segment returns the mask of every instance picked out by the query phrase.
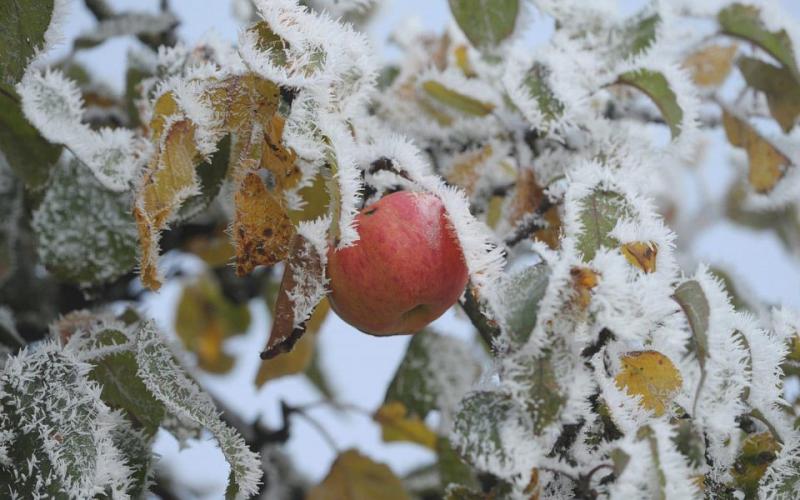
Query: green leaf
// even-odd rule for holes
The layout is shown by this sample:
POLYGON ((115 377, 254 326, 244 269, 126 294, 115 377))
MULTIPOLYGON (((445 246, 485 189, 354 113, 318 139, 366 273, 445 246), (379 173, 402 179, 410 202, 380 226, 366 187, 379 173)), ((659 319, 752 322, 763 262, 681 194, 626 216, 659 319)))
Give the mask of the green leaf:
POLYGON ((520 0, 449 0, 450 8, 455 19, 459 26, 473 46, 482 50, 491 48, 499 44, 513 33, 520 9, 520 0))
POLYGON ((677 97, 663 73, 646 69, 641 69, 620 74, 617 83, 631 86, 646 94, 654 103, 660 111, 665 123, 669 126, 673 139, 679 136, 681 132, 681 123, 683 119, 683 109, 678 105, 677 97))
POLYGON ((136 264, 138 236, 131 209, 131 202, 128 193, 115 193, 104 188, 87 167, 75 159, 58 165, 53 174, 43 199, 33 216, 32 226, 37 236, 38 254, 47 269, 60 280, 85 286, 110 281, 130 271, 136 264))
POLYGON ((708 337, 707 334, 709 326, 710 309, 708 301, 702 288, 697 280, 688 280, 677 287, 673 297, 683 310, 686 316, 693 334, 696 355, 701 366, 704 367, 709 351, 708 337))
POLYGON ((552 351, 547 351, 537 358, 531 357, 527 358, 510 373, 510 377, 521 390, 526 410, 531 419, 533 432, 539 433, 556 420, 566 400, 563 394, 564 390, 560 385, 554 369, 552 351))
POLYGON ((464 343, 452 337, 437 334, 430 331, 423 331, 413 336, 408 346, 406 353, 387 390, 385 402, 397 401, 403 403, 410 413, 415 414, 424 419, 431 410, 440 409, 439 404, 440 395, 467 390, 471 384, 480 375, 480 367, 464 343), (472 376, 465 378, 464 372, 472 376))
POLYGON ((583 262, 590 262, 594 257, 598 249, 605 247, 610 249, 618 247, 619 242, 609 234, 617 224, 617 220, 627 214, 627 204, 623 196, 617 193, 597 188, 588 195, 581 201, 582 207, 580 218, 582 226, 582 233, 576 246, 583 256, 583 262))
POLYGON ((157 400, 161 402, 169 412, 182 419, 197 423, 209 430, 216 439, 231 469, 226 498, 247 497, 254 495, 258 490, 257 485, 261 475, 260 463, 257 454, 250 450, 242 437, 232 428, 220 420, 218 412, 209 395, 202 391, 175 360, 171 351, 161 340, 160 335, 151 323, 145 323, 139 330, 136 342, 136 358, 139 365, 138 373, 144 384, 157 400))
POLYGON ((527 267, 517 272, 511 276, 503 291, 506 315, 506 323, 509 334, 515 343, 521 346, 527 341, 535 325, 540 301, 544 295, 547 287, 550 271, 546 264, 541 263, 536 265, 527 267))
POLYGON ((473 471, 460 457, 451 444, 448 438, 444 437, 439 437, 436 445, 437 459, 436 465, 438 469, 441 487, 444 491, 451 485, 457 485, 472 489, 479 487, 478 481, 473 471))
MULTIPOLYGON (((134 354, 129 348, 124 350, 116 350, 92 360, 94 367, 90 373, 89 378, 99 383, 102 388, 101 399, 112 408, 124 411, 132 422, 149 438, 154 436, 162 422, 165 413, 163 405, 153 397, 138 376, 138 364, 134 354)), ((120 346, 129 342, 128 336, 119 330, 104 329, 93 333, 93 344, 95 348, 120 346)))
POLYGON ((152 480, 153 456, 152 447, 153 437, 141 431, 130 426, 126 421, 112 429, 112 439, 115 446, 122 455, 127 465, 131 470, 130 486, 126 491, 131 498, 143 498, 148 491, 148 487, 152 480))
POLYGON ((138 127, 141 123, 141 118, 135 102, 140 96, 138 85, 146 78, 152 76, 148 71, 135 65, 129 65, 126 71, 125 80, 125 91, 124 100, 131 127, 138 127))
POLYGON ((773 65, 757 59, 744 56, 738 59, 737 65, 748 85, 754 89, 764 93, 766 97, 771 114, 786 133, 790 132, 800 114, 800 85, 788 68, 773 65))
POLYGON ((699 468, 705 464, 705 442, 703 433, 697 430, 693 422, 688 419, 679 419, 675 425, 675 433, 671 439, 676 448, 687 460, 689 466, 693 468, 699 468))
POLYGON ((647 15, 639 14, 624 24, 621 30, 622 43, 619 50, 622 57, 627 58, 638 55, 648 49, 655 39, 657 32, 657 28, 661 20, 659 14, 651 14, 647 15))
POLYGON ((519 431, 531 430, 527 415, 509 396, 493 391, 476 391, 467 395, 462 401, 454 422, 451 436, 460 455, 469 463, 478 469, 488 471, 492 464, 502 467, 513 462, 514 458, 507 455, 509 439, 523 439, 524 433, 519 431))
POLYGON ((0 18, 3 22, 0 26, 0 84, 0 90, 10 91, 22 77, 30 59, 36 54, 37 50, 44 48, 44 35, 51 22, 54 6, 54 0, 3 0, 0 4, 0 18))
POLYGON ((472 116, 485 116, 491 113, 494 109, 494 105, 490 103, 486 103, 453 90, 434 80, 427 80, 422 83, 422 88, 426 94, 436 101, 442 104, 459 111, 464 114, 472 116))
POLYGON ((24 117, 19 102, 12 99, 7 95, 0 93, 0 151, 5 157, 14 172, 29 188, 38 189, 46 184, 54 164, 58 159, 62 150, 61 146, 50 144, 39 133, 24 117))
POLYGON ((523 82, 526 88, 536 101, 541 112, 545 118, 545 122, 548 123, 556 119, 562 115, 564 110, 564 106, 562 102, 557 99, 548 81, 549 69, 544 65, 537 62, 533 66, 525 78, 523 82))
POLYGON ((727 35, 745 40, 758 46, 772 56, 791 72, 795 79, 800 80, 792 42, 785 30, 773 32, 767 30, 760 16, 760 11, 758 7, 741 4, 737 3, 723 9, 718 13, 718 20, 722 32, 727 35))

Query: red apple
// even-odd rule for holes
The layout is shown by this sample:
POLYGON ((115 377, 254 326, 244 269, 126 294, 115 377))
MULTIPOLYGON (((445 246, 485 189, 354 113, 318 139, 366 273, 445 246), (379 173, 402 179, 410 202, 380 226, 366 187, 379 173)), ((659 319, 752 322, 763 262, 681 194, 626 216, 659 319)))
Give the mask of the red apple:
POLYGON ((331 248, 328 253, 328 273, 331 291, 329 298, 331 306, 343 320, 366 333, 379 336, 415 333, 443 314, 459 298, 467 283, 468 273, 461 247, 439 198, 429 193, 396 192, 363 209, 355 218, 360 239, 353 245, 339 250, 331 248))

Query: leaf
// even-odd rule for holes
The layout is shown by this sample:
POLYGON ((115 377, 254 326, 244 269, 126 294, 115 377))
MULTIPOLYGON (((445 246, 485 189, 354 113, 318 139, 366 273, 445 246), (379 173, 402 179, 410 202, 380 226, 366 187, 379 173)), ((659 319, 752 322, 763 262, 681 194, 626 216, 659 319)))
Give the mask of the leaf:
POLYGON ((635 241, 620 245, 620 251, 633 266, 647 273, 655 272, 656 268, 656 259, 658 251, 658 246, 653 242, 644 242, 635 241))
POLYGON ((177 26, 179 22, 175 15, 168 10, 153 14, 138 12, 127 12, 116 14, 101 20, 91 30, 83 32, 73 40, 73 49, 85 49, 94 47, 116 37, 135 35, 154 36, 168 31, 177 26))
POLYGON ((620 55, 624 58, 629 58, 640 54, 649 48, 656 39, 658 25, 662 22, 659 14, 640 14, 627 21, 620 31, 620 35, 623 42, 619 50, 620 55))
POLYGON ((162 403, 169 412, 182 419, 197 423, 210 431, 216 440, 231 469, 226 498, 247 498, 257 493, 261 473, 260 462, 256 453, 250 450, 242 437, 233 429, 219 419, 218 412, 209 396, 199 388, 176 362, 171 351, 162 341, 158 332, 151 323, 145 323, 139 329, 136 341, 136 358, 139 365, 138 375, 154 397, 162 403))
POLYGON ((532 429, 534 433, 538 434, 557 419, 566 400, 563 389, 559 383, 555 370, 552 350, 545 350, 542 354, 536 357, 531 356, 522 361, 519 366, 510 376, 516 386, 521 388, 525 408, 531 419, 532 429))
POLYGON ((646 426, 639 429, 636 436, 638 440, 646 440, 649 447, 651 458, 656 471, 658 482, 658 487, 655 500, 667 500, 666 487, 667 489, 667 479, 661 457, 659 453, 658 440, 651 426, 646 426))
POLYGON ((582 232, 577 243, 577 249, 581 252, 584 262, 591 261, 600 247, 615 248, 619 245, 617 240, 609 235, 616 225, 619 218, 627 215, 627 206, 625 198, 617 193, 597 188, 582 200, 582 209, 580 213, 580 219, 582 227, 582 232))
POLYGON ((757 496, 759 482, 769 466, 776 459, 781 446, 770 432, 750 434, 742 444, 741 451, 734 464, 731 473, 737 486, 742 489, 747 498, 752 498, 757 496))
POLYGON ((698 431, 692 421, 687 419, 680 419, 675 426, 675 432, 671 440, 677 449, 686 459, 690 467, 695 468, 701 468, 705 463, 705 440, 702 432, 698 431))
POLYGON ((665 122, 669 126, 673 140, 680 135, 684 113, 678 102, 677 97, 665 76, 659 72, 647 69, 641 69, 620 74, 616 83, 632 86, 647 95, 659 109, 665 122))
POLYGON ((511 444, 508 440, 518 440, 525 436, 524 431, 530 431, 528 419, 524 412, 511 398, 506 395, 491 391, 475 391, 466 396, 462 401, 454 422, 451 438, 459 453, 468 463, 481 470, 487 470, 491 463, 503 468, 512 463, 513 457, 508 455, 508 450, 511 444))
POLYGON ((441 104, 454 109, 466 115, 481 117, 489 114, 495 109, 493 104, 484 102, 451 89, 440 83, 434 80, 427 80, 422 83, 422 88, 425 93, 434 100, 441 104))
POLYGON ((8 360, 0 377, 0 441, 5 436, 13 436, 12 441, 3 446, 4 460, 0 461, 0 476, 5 494, 10 497, 31 498, 65 498, 64 492, 75 498, 93 498, 98 491, 109 491, 110 496, 118 496, 124 491, 131 470, 121 462, 113 443, 112 430, 120 421, 99 398, 100 387, 86 379, 87 365, 80 362, 52 341, 38 345, 36 351, 22 350, 19 355, 8 360))
POLYGON ((40 205, 33 214, 32 227, 36 235, 38 254, 45 267, 60 280, 85 286, 112 281, 133 269, 136 263, 137 237, 136 226, 130 211, 130 197, 126 194, 115 193, 105 188, 86 167, 76 159, 57 164, 40 205))
POLYGON ((561 116, 564 110, 564 105, 556 96, 549 84, 549 78, 550 71, 548 67, 538 62, 533 65, 523 81, 524 85, 536 102, 545 119, 545 124, 553 121, 561 116))
POLYGON ((438 437, 436 445, 437 458, 436 467, 439 473, 440 483, 442 489, 446 491, 450 485, 458 485, 470 488, 474 488, 478 487, 478 481, 473 471, 461 458, 451 444, 448 438, 444 437, 438 437))
POLYGON ((751 228, 771 230, 776 234, 787 249, 793 252, 800 250, 800 213, 791 205, 779 209, 765 210, 756 210, 749 208, 746 204, 748 193, 748 181, 732 183, 725 201, 725 214, 728 218, 737 223, 751 228))
POLYGON ((484 50, 495 47, 509 37, 513 33, 520 10, 519 0, 449 0, 450 9, 457 23, 468 39, 474 47, 484 50))
POLYGON ((704 369, 706 360, 709 354, 709 344, 707 332, 709 327, 710 309, 709 303, 701 286, 696 280, 686 281, 676 288, 673 298, 680 306, 683 310, 686 316, 693 334, 693 341, 696 355, 702 369, 704 369))
POLYGON ((25 1, 3 1, 0 5, 0 17, 3 21, 0 31, 0 46, 4 48, 0 52, 0 89, 10 92, 21 79, 32 57, 45 47, 44 35, 50 25, 54 9, 54 0, 27 0, 25 1))
POLYGON ((748 157, 749 169, 748 180, 755 191, 762 194, 770 192, 785 174, 792 161, 763 137, 753 127, 743 120, 724 109, 723 110, 723 123, 728 140, 732 145, 746 150, 748 157))
POLYGON ((285 120, 277 114, 271 117, 265 130, 265 146, 262 153, 260 166, 271 173, 278 192, 292 188, 300 181, 302 174, 299 168, 295 163, 296 155, 293 150, 284 146, 282 142, 282 137, 285 120))
POLYGON ((62 147, 47 142, 32 125, 27 121, 18 103, 13 101, 8 95, 0 93, 0 150, 16 176, 20 178, 28 188, 39 189, 44 186, 48 179, 53 165, 61 155, 62 147))
POLYGON ((127 466, 131 469, 130 484, 126 492, 132 498, 141 498, 145 496, 153 479, 153 466, 154 458, 152 448, 153 439, 125 423, 118 425, 112 430, 112 439, 115 446, 122 455, 127 466))
POLYGON ((321 257, 312 243, 300 234, 296 234, 292 240, 290 256, 287 261, 275 304, 272 325, 267 345, 261 355, 262 360, 269 360, 280 354, 290 352, 306 331, 307 321, 326 293, 325 288, 326 279, 324 275, 321 257))
POLYGON ((333 463, 327 476, 316 486, 308 492, 307 500, 371 500, 379 498, 383 500, 410 500, 399 478, 396 477, 389 467, 384 464, 378 463, 354 450, 347 450, 339 455, 333 463))
POLYGON ((228 171, 230 156, 231 137, 228 135, 217 144, 217 150, 212 156, 211 161, 204 161, 195 168, 199 183, 199 193, 186 199, 180 208, 178 214, 179 220, 186 220, 195 216, 210 206, 219 193, 228 171))
POLYGON ((400 402, 408 409, 409 413, 417 415, 423 419, 433 410, 453 410, 449 408, 442 408, 440 403, 442 399, 466 392, 480 374, 480 366, 463 341, 429 331, 424 331, 414 335, 408 345, 406 353, 388 387, 384 402, 400 402))
POLYGON ((247 304, 233 304, 223 294, 219 285, 212 275, 206 274, 184 287, 177 308, 175 319, 175 331, 188 351, 196 354, 199 368, 212 373, 227 373, 233 367, 235 360, 224 352, 223 343, 229 337, 244 333, 250 324, 250 315, 247 304))
POLYGON ((663 415, 674 397, 682 386, 682 378, 680 373, 668 357, 656 351, 636 351, 624 355, 621 359, 621 369, 614 379, 618 388, 626 391, 629 395, 641 397, 641 405, 646 409, 651 411, 657 416, 663 415))
POLYGON ((771 115, 780 125, 785 133, 789 133, 794 126, 800 113, 800 84, 788 69, 770 64, 755 58, 745 57, 740 57, 736 64, 749 86, 765 94, 771 115))
POLYGON ((736 3, 721 10, 718 14, 718 21, 724 34, 753 43, 758 46, 772 56, 791 72, 799 82, 798 70, 792 42, 785 30, 773 32, 768 31, 760 16, 760 11, 758 7, 736 3))
POLYGON ((727 78, 732 68, 734 56, 738 53, 738 46, 734 44, 725 46, 719 45, 710 45, 699 50, 687 57, 683 64, 689 71, 695 84, 706 87, 716 87, 722 84, 727 78))
POLYGON ((541 263, 536 265, 527 267, 510 276, 502 292, 504 299, 506 316, 505 320, 508 332, 515 344, 520 346, 526 343, 535 325, 540 301, 544 296, 549 281, 550 269, 546 264, 541 263))
MULTIPOLYGON (((291 351, 280 356, 262 361, 255 379, 256 387, 260 387, 267 382, 288 375, 301 373, 309 369, 316 353, 317 334, 330 309, 328 299, 323 299, 316 308, 306 324, 306 331, 291 351)), ((274 305, 270 305, 270 310, 274 313, 274 305)))
POLYGON ((487 161, 492 158, 493 150, 490 143, 480 148, 466 151, 454 158, 453 164, 448 170, 446 178, 449 182, 462 188, 468 197, 473 195, 480 179, 486 170, 495 165, 488 165, 487 161))
MULTIPOLYGON (((90 379, 96 381, 102 388, 101 399, 112 408, 124 411, 129 419, 150 439, 155 435, 164 417, 164 406, 152 396, 138 376, 138 363, 131 349, 118 349, 92 359, 93 368, 89 375, 90 379)), ((130 341, 127 335, 119 331, 107 329, 92 332, 94 347, 113 347, 122 345, 130 341)))
POLYGON ((274 193, 268 190, 259 176, 254 173, 247 173, 242 181, 234 196, 236 211, 232 229, 234 243, 236 250, 236 274, 243 277, 259 265, 269 266, 284 260, 289 254, 290 245, 294 232, 294 227, 286 212, 281 199, 274 193))
POLYGON ((436 449, 437 438, 436 434, 430 429, 426 425, 419 416, 407 414, 407 410, 401 402, 395 401, 391 401, 382 405, 373 416, 373 420, 381 426, 382 432, 382 438, 384 442, 403 441, 413 442, 431 449, 436 449))
MULTIPOLYGON (((533 169, 520 169, 517 176, 515 192, 510 207, 509 223, 513 225, 519 224, 524 217, 530 217, 541 211, 543 204, 548 202, 543 187, 539 183, 533 169)), ((542 214, 547 226, 534 232, 532 236, 536 240, 545 242, 551 249, 556 249, 560 246, 561 228, 561 221, 558 206, 554 204, 542 214)))
POLYGON ((310 221, 318 218, 328 213, 331 195, 328 193, 326 176, 320 173, 314 177, 313 183, 298 190, 297 194, 305 203, 304 207, 300 210, 291 210, 287 213, 289 217, 295 225, 302 221, 310 221))
POLYGON ((478 76, 469 60, 469 49, 467 45, 461 44, 454 48, 453 53, 456 66, 461 70, 464 75, 469 78, 473 78, 478 76))

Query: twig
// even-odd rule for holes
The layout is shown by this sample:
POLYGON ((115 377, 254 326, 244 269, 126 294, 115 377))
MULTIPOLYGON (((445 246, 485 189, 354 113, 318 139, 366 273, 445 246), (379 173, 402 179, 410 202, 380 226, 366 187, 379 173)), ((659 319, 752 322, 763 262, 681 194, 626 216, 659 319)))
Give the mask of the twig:
POLYGON ((485 316, 482 311, 473 286, 469 282, 464 294, 464 299, 459 301, 459 304, 467 315, 473 325, 478 331, 485 344, 493 351, 494 349, 494 339, 498 337, 500 333, 500 329, 496 323, 485 316))
POLYGON ((525 216, 504 240, 505 245, 509 248, 511 248, 523 240, 529 238, 534 232, 547 228, 546 222, 542 220, 543 214, 554 206, 547 196, 545 196, 535 211, 525 216))

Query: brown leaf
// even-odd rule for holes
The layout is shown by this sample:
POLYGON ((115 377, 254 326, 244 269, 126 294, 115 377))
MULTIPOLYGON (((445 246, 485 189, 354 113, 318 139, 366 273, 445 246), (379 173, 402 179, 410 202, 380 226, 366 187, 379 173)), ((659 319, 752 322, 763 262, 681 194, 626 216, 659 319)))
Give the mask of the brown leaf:
POLYGON ((460 187, 470 196, 474 193, 476 185, 487 166, 486 161, 491 158, 493 151, 491 145, 486 145, 481 148, 466 152, 457 159, 450 169, 447 177, 447 181, 460 187))
POLYGON ((620 246, 620 251, 632 265, 647 273, 653 273, 656 269, 656 260, 658 249, 657 245, 653 242, 642 242, 637 241, 624 244, 620 246))
POLYGON ((684 62, 684 66, 690 71, 693 80, 697 85, 715 87, 721 85, 729 75, 732 68, 733 59, 738 50, 738 46, 734 44, 729 46, 713 45, 703 48, 689 56, 684 62))
POLYGON ((235 208, 235 216, 232 226, 232 231, 236 252, 236 274, 242 276, 250 272, 258 265, 272 265, 285 259, 288 255, 290 242, 295 230, 283 206, 282 199, 267 189, 260 177, 255 173, 247 173, 234 196, 235 208))
POLYGON ((410 500, 410 496, 405 492, 402 482, 395 475, 387 465, 378 463, 354 450, 348 450, 339 455, 332 465, 328 474, 322 482, 308 492, 307 500, 410 500))
POLYGON ((770 192, 785 174, 787 169, 791 164, 791 160, 764 138, 749 124, 723 108, 723 122, 728 140, 732 145, 745 149, 749 160, 749 172, 748 179, 755 191, 762 194, 770 192))
POLYGON ((295 165, 296 155, 293 150, 284 146, 282 142, 282 137, 285 120, 280 116, 276 114, 270 120, 265 131, 265 145, 262 152, 260 167, 272 173, 276 186, 277 190, 281 191, 292 188, 300 181, 301 175, 300 169, 295 165))
MULTIPOLYGON (((544 189, 540 186, 532 169, 521 169, 518 174, 515 193, 511 204, 509 222, 513 225, 517 223, 526 215, 537 211, 545 200, 544 189)), ((546 228, 537 230, 532 234, 532 238, 543 242, 553 249, 557 249, 560 243, 561 221, 558 207, 554 205, 546 210, 542 215, 548 225, 546 228)))
MULTIPOLYGON (((320 257, 313 245, 297 233, 292 240, 290 256, 286 263, 278 295, 275 303, 272 326, 267 345, 261 355, 262 359, 268 360, 282 353, 290 352, 296 343, 306 331, 306 317, 297 322, 295 316, 296 306, 291 297, 296 296, 301 296, 306 300, 312 300, 319 292, 320 283, 324 283, 325 279, 320 257), (302 275, 306 282, 300 282, 296 281, 297 275, 302 275)), ((319 296, 316 300, 321 300, 323 296, 319 296)))
POLYGON ((573 282, 573 289, 575 290, 577 303, 584 310, 589 304, 591 300, 591 290, 597 286, 598 282, 598 274, 592 269, 585 267, 573 267, 570 272, 573 282))

